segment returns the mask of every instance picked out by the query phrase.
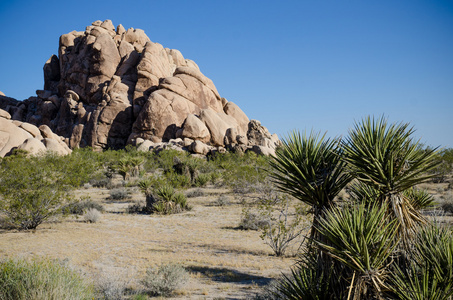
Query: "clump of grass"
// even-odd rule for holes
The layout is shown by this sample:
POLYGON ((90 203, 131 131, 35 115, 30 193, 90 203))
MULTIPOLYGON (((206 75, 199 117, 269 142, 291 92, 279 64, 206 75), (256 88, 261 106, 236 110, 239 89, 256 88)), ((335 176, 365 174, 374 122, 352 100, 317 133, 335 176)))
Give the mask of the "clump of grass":
POLYGON ((87 210, 87 211, 84 215, 84 220, 87 222, 91 223, 95 223, 100 219, 101 215, 101 214, 98 210, 94 208, 91 208, 87 210))
POLYGON ((165 264, 167 265, 162 265, 156 268, 151 268, 146 271, 146 275, 143 281, 143 284, 149 293, 154 296, 168 296, 172 295, 175 291, 185 285, 189 278, 189 274, 182 266, 174 264, 165 264))
POLYGON ((187 192, 186 196, 189 198, 200 197, 204 196, 205 194, 203 190, 199 188, 192 190, 188 192, 187 192))
POLYGON ((0 299, 32 299, 36 300, 59 299, 69 299, 73 300, 80 299, 93 299, 93 289, 79 274, 60 263, 46 259, 29 261, 22 259, 8 259, 0 262, 0 299))

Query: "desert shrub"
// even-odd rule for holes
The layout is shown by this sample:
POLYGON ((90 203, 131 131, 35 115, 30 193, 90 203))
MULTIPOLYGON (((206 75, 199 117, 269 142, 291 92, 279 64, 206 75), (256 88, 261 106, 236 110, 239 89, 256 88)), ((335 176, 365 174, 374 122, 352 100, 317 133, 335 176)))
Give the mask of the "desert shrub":
POLYGON ((110 190, 110 194, 109 199, 114 200, 120 200, 129 199, 131 196, 129 190, 122 188, 118 188, 120 189, 114 189, 110 190))
POLYGON ((442 210, 446 213, 453 214, 453 200, 451 200, 447 202, 444 202, 441 206, 442 210))
POLYGON ((57 262, 45 259, 28 261, 23 259, 8 259, 0 262, 0 299, 9 300, 25 300, 32 299, 37 300, 60 299, 72 299, 76 300, 83 299, 93 299, 93 290, 91 286, 85 282, 81 276, 67 267, 57 262))
POLYGON ((89 184, 90 183, 93 187, 101 188, 104 188, 110 185, 111 183, 111 178, 103 177, 105 178, 94 179, 90 180, 89 184))
POLYGON ((187 192, 186 196, 189 198, 200 197, 204 196, 205 194, 203 190, 199 188, 192 190, 188 192, 187 192))
POLYGON ((21 229, 34 229, 50 217, 59 213, 63 205, 69 198, 69 192, 70 186, 66 185, 66 180, 60 176, 59 170, 55 170, 52 165, 47 165, 47 157, 38 157, 31 159, 19 157, 7 160, 2 160, 0 164, 0 195, 4 198, 0 202, 0 212, 4 213, 9 223, 21 229))
POLYGON ((170 171, 165 173, 165 177, 169 185, 175 188, 186 188, 190 187, 191 183, 191 179, 188 175, 175 173, 177 172, 170 171))
POLYGON ((157 162, 158 166, 164 170, 164 172, 172 171, 174 165, 175 157, 183 161, 187 154, 188 153, 175 150, 169 149, 168 150, 164 150, 160 151, 156 157, 157 162))
POLYGON ((87 210, 83 217, 85 221, 91 223, 95 223, 100 219, 101 215, 101 213, 97 210, 95 208, 91 208, 87 210))
POLYGON ((96 285, 96 289, 102 297, 101 299, 109 300, 113 300, 124 299, 125 294, 127 286, 130 283, 124 279, 128 277, 117 271, 109 269, 108 271, 103 270, 103 273, 97 276, 96 285))
POLYGON ((135 201, 135 202, 131 204, 127 207, 126 212, 130 214, 139 214, 147 212, 146 208, 143 202, 141 201, 135 201))
POLYGON ((202 187, 206 186, 206 185, 211 179, 211 175, 209 174, 200 173, 194 180, 194 181, 193 185, 197 187, 202 187))
POLYGON ((243 211, 241 219, 239 224, 239 228, 245 230, 260 230, 264 228, 267 224, 267 221, 263 218, 261 214, 254 212, 253 212, 249 209, 247 209, 243 211))
POLYGON ((95 209, 101 212, 105 210, 103 206, 99 203, 94 201, 89 197, 85 197, 83 198, 82 198, 78 201, 70 203, 62 208, 63 212, 67 214, 71 214, 82 215, 90 209, 95 209))
POLYGON ((230 199, 227 195, 220 195, 219 198, 218 196, 214 202, 214 205, 223 207, 231 204, 230 199))
POLYGON ((437 167, 433 170, 430 172, 435 174, 435 175, 432 179, 434 183, 441 183, 446 181, 447 177, 453 170, 453 148, 442 149, 436 156, 436 159, 439 163, 437 167))
POLYGON ((175 291, 185 285, 189 278, 189 273, 182 267, 178 265, 172 264, 165 264, 167 265, 162 265, 156 268, 151 268, 146 271, 146 275, 143 281, 143 284, 148 292, 152 295, 157 296, 168 296, 172 295, 175 291))
POLYGON ((307 220, 303 217, 303 213, 299 212, 300 206, 296 207, 294 212, 290 206, 290 199, 285 195, 279 195, 281 196, 275 199, 261 201, 259 208, 260 213, 264 221, 264 226, 261 228, 262 232, 260 236, 267 245, 269 245, 274 252, 276 256, 284 256, 288 248, 297 241, 301 235, 305 227, 309 228, 307 220))

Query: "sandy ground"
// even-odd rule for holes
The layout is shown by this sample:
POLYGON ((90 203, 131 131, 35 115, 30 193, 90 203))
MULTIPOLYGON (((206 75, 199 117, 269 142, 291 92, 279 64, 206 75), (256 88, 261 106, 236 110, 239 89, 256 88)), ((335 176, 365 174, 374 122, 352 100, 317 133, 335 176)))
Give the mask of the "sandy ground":
MULTIPOLYGON (((76 190, 76 197, 87 196, 103 204, 106 209, 97 223, 85 223, 82 218, 71 217, 61 221, 43 224, 34 231, 23 232, 17 231, 0 231, 0 257, 46 257, 63 260, 94 282, 115 282, 137 291, 147 268, 169 263, 180 264, 190 272, 190 279, 187 285, 179 291, 174 298, 179 299, 247 299, 253 297, 262 287, 281 274, 289 270, 295 259, 290 257, 280 258, 274 256, 272 250, 261 240, 259 231, 245 231, 237 228, 243 207, 228 190, 210 187, 203 189, 205 196, 188 199, 193 210, 187 212, 167 216, 127 214, 125 210, 133 201, 144 200, 144 197, 136 188, 129 201, 108 201, 109 190, 94 188, 76 190), (229 195, 232 204, 222 207, 213 205, 216 198, 224 194, 229 195)), ((422 187, 432 193, 438 202, 451 201, 453 192, 447 184, 427 184, 422 187)), ((453 216, 442 216, 444 222, 453 223, 453 216)))
MULTIPOLYGON (((252 297, 264 285, 284 271, 288 271, 295 258, 278 258, 273 255, 272 250, 261 240, 259 231, 246 231, 238 229, 242 208, 231 196, 232 204, 225 207, 213 206, 214 199, 222 194, 227 194, 228 190, 211 188, 205 189, 205 197, 189 198, 189 203, 194 207, 191 211, 167 216, 126 214, 125 209, 131 202, 114 202, 108 200, 109 190, 91 188, 77 191, 78 195, 90 196, 93 200, 101 202, 107 208, 97 223, 85 223, 82 218, 71 218, 58 222, 42 224, 37 230, 28 232, 8 231, 0 231, 0 257, 48 257, 66 261, 71 266, 79 270, 95 281, 110 280, 119 281, 136 290, 147 269, 161 264, 172 263, 180 264, 190 271, 191 276, 188 284, 178 292, 178 299, 244 299, 252 297)), ((135 192, 132 201, 144 198, 140 193, 135 192)))

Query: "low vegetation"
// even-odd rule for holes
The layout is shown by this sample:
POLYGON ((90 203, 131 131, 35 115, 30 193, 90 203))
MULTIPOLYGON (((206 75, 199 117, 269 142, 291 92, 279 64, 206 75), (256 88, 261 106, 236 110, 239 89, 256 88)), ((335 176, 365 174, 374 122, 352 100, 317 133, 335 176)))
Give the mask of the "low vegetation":
POLYGON ((84 299, 93 299, 94 293, 93 287, 79 274, 60 262, 48 260, 34 260, 28 261, 24 259, 10 259, 0 261, 0 299, 5 300, 10 300, 14 299, 21 300, 34 299, 38 300, 59 299, 77 300, 84 299))
MULTIPOLYGON (((77 149, 67 157, 48 155, 30 158, 19 152, 0 160, 0 223, 4 229, 20 231, 35 230, 48 221, 61 222, 65 218, 97 229, 113 211, 104 208, 114 203, 123 209, 116 213, 126 212, 144 215, 129 218, 174 218, 179 214, 188 218, 197 213, 193 206, 203 198, 207 207, 221 211, 237 209, 238 220, 226 229, 245 234, 253 233, 262 238, 268 254, 283 257, 297 255, 297 262, 289 273, 277 279, 263 294, 268 299, 451 299, 453 292, 453 236, 450 223, 433 223, 427 212, 438 209, 448 218, 452 213, 452 149, 429 149, 412 138, 413 130, 408 124, 390 124, 383 118, 368 118, 357 123, 345 139, 331 139, 317 133, 304 134, 292 132, 272 159, 247 152, 241 155, 232 153, 218 154, 203 159, 173 150, 163 150, 158 153, 137 151, 132 147, 116 151, 93 152, 88 149, 77 149), (101 202, 85 196, 104 190, 101 202), (435 184, 438 195, 423 189, 424 184, 435 184)), ((99 282, 93 287, 82 280, 80 275, 59 262, 47 260, 3 260, 0 275, 21 273, 7 284, 0 284, 3 299, 60 299, 52 294, 39 295, 26 285, 30 280, 46 286, 61 285, 64 291, 65 280, 71 281, 75 299, 101 298, 108 299, 143 299, 154 296, 173 296, 189 278, 189 273, 180 265, 165 263, 148 270, 142 279, 138 274, 134 292, 127 286, 99 282)), ((44 292, 57 293, 52 287, 44 292)))

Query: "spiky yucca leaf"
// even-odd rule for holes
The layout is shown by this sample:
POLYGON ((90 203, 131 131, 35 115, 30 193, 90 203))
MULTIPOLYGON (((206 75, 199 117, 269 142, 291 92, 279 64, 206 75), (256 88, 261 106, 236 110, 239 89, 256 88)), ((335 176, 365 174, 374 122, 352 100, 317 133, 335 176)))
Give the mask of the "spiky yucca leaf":
POLYGON ((387 207, 387 213, 397 219, 400 224, 400 235, 406 243, 419 223, 424 223, 425 219, 407 197, 402 192, 434 176, 427 173, 438 165, 436 159, 436 149, 423 149, 421 144, 413 139, 414 128, 409 127, 409 123, 389 124, 384 117, 376 119, 368 117, 360 123, 356 123, 354 129, 350 131, 349 136, 343 144, 344 152, 344 159, 352 173, 359 181, 380 192, 375 201, 387 207))
POLYGON ((276 299, 307 299, 320 300, 343 299, 347 292, 347 283, 344 279, 344 267, 335 261, 322 259, 322 255, 314 251, 309 251, 301 254, 297 263, 291 270, 291 274, 283 275, 277 281, 276 292, 274 295, 276 299))
POLYGON ((351 185, 349 190, 348 192, 351 197, 352 200, 357 203, 362 203, 373 204, 379 196, 380 195, 379 191, 375 189, 371 186, 364 184, 360 182, 355 182, 355 183, 351 185))
POLYGON ((418 210, 428 208, 426 207, 432 206, 435 202, 434 197, 426 191, 413 188, 411 188, 404 191, 403 195, 408 198, 413 208, 418 210))
POLYGON ((386 268, 389 262, 389 258, 398 243, 393 243, 397 232, 398 223, 386 216, 386 211, 385 207, 379 206, 369 206, 362 204, 356 205, 349 207, 334 207, 326 211, 323 218, 319 219, 319 225, 318 232, 325 238, 326 242, 317 242, 320 249, 326 252, 329 256, 350 268, 354 271, 356 279, 352 281, 351 286, 354 292, 354 299, 361 299, 361 297, 375 296, 380 297, 382 289, 386 289, 385 280, 387 273, 386 268))
POLYGON ((368 117, 360 123, 356 123, 354 129, 349 131, 349 136, 343 144, 345 152, 345 161, 348 162, 352 172, 360 181, 372 186, 384 194, 391 193, 401 192, 432 177, 434 175, 426 173, 435 168, 439 163, 435 160, 437 148, 431 149, 423 149, 421 144, 413 139, 414 128, 409 127, 409 123, 388 124, 387 120, 383 117, 376 119, 368 117))
POLYGON ((270 164, 272 168, 270 172, 271 176, 281 191, 291 195, 305 203, 311 205, 316 209, 321 209, 330 205, 335 197, 350 181, 350 176, 344 172, 344 164, 341 159, 341 150, 339 146, 340 142, 338 139, 326 139, 325 135, 321 136, 312 132, 309 136, 295 131, 282 141, 283 146, 276 152, 276 156, 271 159, 270 164))
POLYGON ((392 290, 398 297, 398 299, 409 300, 423 300, 427 299, 432 300, 442 299, 449 300, 453 299, 453 233, 451 229, 434 224, 430 224, 419 228, 413 242, 413 249, 411 252, 411 259, 403 266, 395 266, 395 269, 390 278, 392 290))

